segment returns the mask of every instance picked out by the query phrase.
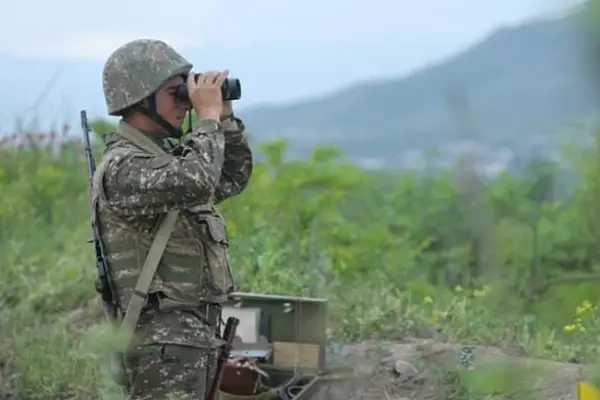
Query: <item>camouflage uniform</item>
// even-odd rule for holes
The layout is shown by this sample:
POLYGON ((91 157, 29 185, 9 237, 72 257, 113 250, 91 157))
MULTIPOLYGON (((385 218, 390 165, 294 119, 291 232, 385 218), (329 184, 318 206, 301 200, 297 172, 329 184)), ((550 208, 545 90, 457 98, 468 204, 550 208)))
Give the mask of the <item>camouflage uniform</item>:
MULTIPOLYGON (((213 206, 240 193, 246 185, 252 173, 252 154, 243 131, 243 124, 238 119, 239 131, 231 131, 231 122, 200 120, 195 130, 182 137, 176 152, 165 150, 162 139, 139 131, 121 119, 117 132, 107 135, 105 152, 93 178, 91 197, 115 294, 122 312, 134 295, 144 296, 146 300, 135 329, 134 341, 124 359, 124 382, 131 399, 165 399, 169 393, 188 399, 202 399, 213 377, 218 347, 222 342, 217 337, 220 305, 235 286, 228 259, 228 238, 223 218, 213 206), (158 225, 165 214, 177 209, 179 213, 147 295, 136 293, 134 289, 158 225)), ((110 115, 120 115, 123 110, 151 96, 164 81, 178 74, 188 74, 192 65, 161 41, 140 40, 131 42, 116 50, 106 63, 103 77, 106 100, 110 115)))

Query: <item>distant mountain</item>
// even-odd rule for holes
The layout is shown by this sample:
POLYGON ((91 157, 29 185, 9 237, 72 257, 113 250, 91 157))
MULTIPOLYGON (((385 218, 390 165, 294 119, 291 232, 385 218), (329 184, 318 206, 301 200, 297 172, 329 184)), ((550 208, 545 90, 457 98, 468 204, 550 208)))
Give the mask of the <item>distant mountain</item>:
MULTIPOLYGON (((558 132, 575 122, 596 121, 600 104, 600 63, 593 62, 595 45, 600 61, 600 50, 578 13, 558 19, 535 20, 522 25, 498 30, 467 50, 405 77, 367 81, 322 96, 299 102, 241 108, 239 114, 244 118, 250 133, 259 140, 288 137, 293 139, 292 155, 305 155, 310 148, 323 142, 338 145, 352 158, 366 165, 384 165, 395 166, 417 162, 422 151, 440 147, 446 155, 458 151, 456 141, 469 139, 491 169, 505 168, 508 163, 555 147, 558 132), (447 97, 459 88, 468 96, 475 127, 466 139, 462 120, 449 111, 447 97)), ((0 132, 12 129, 16 112, 41 116, 40 126, 58 124, 66 119, 78 128, 76 120, 80 108, 86 108, 91 116, 104 115, 100 78, 102 63, 95 61, 69 61, 69 68, 45 97, 44 87, 52 74, 68 63, 64 59, 46 60, 38 62, 0 54, 3 73, 0 78, 4 93, 11 94, 0 99, 0 132), (41 94, 39 104, 30 104, 31 93, 41 94)), ((360 68, 368 69, 369 56, 381 55, 395 47, 391 44, 378 44, 369 49, 363 42, 352 49, 339 49, 339 54, 319 49, 319 54, 326 54, 328 68, 318 83, 320 87, 335 72, 333 58, 348 60, 362 53, 360 68)), ((258 60, 247 66, 254 76, 262 76, 267 52, 250 54, 203 48, 204 57, 215 57, 234 70, 241 70, 241 60, 258 60)), ((271 76, 267 88, 251 85, 245 87, 245 98, 252 98, 259 93, 265 98, 277 98, 286 91, 286 85, 293 84, 294 77, 282 71, 271 76)), ((397 64, 402 54, 392 54, 386 58, 397 64)))
POLYGON ((489 148, 507 147, 514 151, 527 153, 553 147, 557 132, 575 122, 596 120, 600 103, 600 64, 591 63, 593 38, 581 20, 580 13, 559 19, 534 21, 520 26, 498 30, 479 43, 458 55, 406 77, 359 84, 321 98, 288 105, 248 109, 243 114, 248 126, 260 137, 278 137, 283 135, 294 138, 295 150, 302 154, 315 143, 330 142, 340 146, 352 156, 359 158, 372 158, 394 164, 411 149, 420 150, 432 147, 449 146, 459 138, 456 116, 449 112, 446 98, 449 91, 461 87, 467 94, 476 123, 475 140, 489 148))

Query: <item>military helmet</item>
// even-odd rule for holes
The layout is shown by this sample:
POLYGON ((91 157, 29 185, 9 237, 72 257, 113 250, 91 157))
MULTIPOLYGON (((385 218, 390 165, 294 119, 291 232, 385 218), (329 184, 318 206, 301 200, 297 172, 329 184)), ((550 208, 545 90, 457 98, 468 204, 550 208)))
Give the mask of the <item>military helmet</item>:
POLYGON ((193 65, 166 43, 160 40, 142 39, 129 42, 114 51, 109 57, 104 66, 103 73, 103 90, 109 115, 118 115, 123 110, 134 105, 152 94, 166 81, 174 76, 181 74, 188 74, 191 70, 193 65))

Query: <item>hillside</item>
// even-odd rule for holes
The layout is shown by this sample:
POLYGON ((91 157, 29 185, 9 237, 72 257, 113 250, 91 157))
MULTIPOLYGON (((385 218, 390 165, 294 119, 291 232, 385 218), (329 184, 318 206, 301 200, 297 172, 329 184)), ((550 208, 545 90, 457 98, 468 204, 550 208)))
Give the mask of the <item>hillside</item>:
POLYGON ((554 20, 537 20, 524 25, 498 30, 476 45, 453 57, 403 78, 363 83, 318 99, 282 106, 254 108, 243 113, 249 127, 261 137, 274 137, 284 134, 295 139, 299 151, 318 142, 333 142, 353 156, 383 158, 392 163, 406 150, 448 145, 457 139, 455 121, 448 111, 446 99, 447 91, 458 87, 465 90, 468 95, 477 124, 478 139, 489 147, 506 146, 526 155, 535 148, 552 146, 556 132, 570 123, 592 117, 598 105, 595 80, 589 73, 588 48, 591 38, 576 14, 565 18, 554 20))
MULTIPOLYGON (((286 88, 295 90, 307 79, 295 81, 288 64, 277 64, 281 70, 275 75, 259 61, 271 57, 279 49, 256 49, 233 52, 211 47, 199 48, 187 56, 194 60, 206 60, 206 54, 237 71, 244 84, 244 97, 238 106, 239 114, 245 118, 247 127, 257 140, 267 140, 284 136, 294 139, 290 154, 303 156, 316 144, 331 143, 340 147, 354 160, 363 164, 401 166, 425 149, 442 147, 444 155, 450 155, 464 129, 457 127, 456 115, 449 113, 447 99, 449 91, 461 89, 467 94, 476 123, 474 134, 480 146, 477 150, 486 163, 502 167, 519 162, 514 158, 526 158, 555 146, 558 132, 572 123, 593 119, 600 102, 596 95, 597 82, 590 59, 590 37, 576 14, 560 19, 541 19, 491 32, 486 38, 460 53, 406 76, 367 81, 298 102, 251 106, 252 102, 267 98, 283 101, 287 97, 286 88), (270 77, 264 86, 244 76, 270 77), (256 60, 246 65, 242 60, 256 60)), ((0 54, 0 64, 6 73, 0 76, 0 83, 10 95, 0 97, 0 134, 12 131, 17 115, 35 116, 37 123, 24 125, 44 129, 68 121, 78 135, 78 110, 85 108, 91 118, 104 115, 100 77, 103 62, 96 60, 73 60, 57 58, 29 59, 0 54), (36 80, 14 79, 15 76, 35 76, 36 80)), ((317 83, 329 78, 341 62, 350 70, 401 64, 402 54, 398 54, 399 45, 374 45, 370 48, 359 42, 354 48, 333 49, 315 44, 313 50, 305 50, 302 57, 315 56, 306 69, 314 73, 316 59, 323 64, 323 77, 315 77, 317 83)))

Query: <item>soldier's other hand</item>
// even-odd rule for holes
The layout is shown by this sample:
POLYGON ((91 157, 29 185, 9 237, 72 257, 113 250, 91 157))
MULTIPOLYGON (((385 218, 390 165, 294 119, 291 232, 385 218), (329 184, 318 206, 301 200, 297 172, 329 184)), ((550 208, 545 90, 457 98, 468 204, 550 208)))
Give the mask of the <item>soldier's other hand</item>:
POLYGON ((213 119, 218 121, 223 108, 223 104, 221 91, 221 87, 228 75, 229 71, 225 70, 220 72, 216 71, 203 72, 196 81, 194 80, 195 74, 191 72, 188 76, 187 83, 190 101, 196 111, 199 119, 213 119))

